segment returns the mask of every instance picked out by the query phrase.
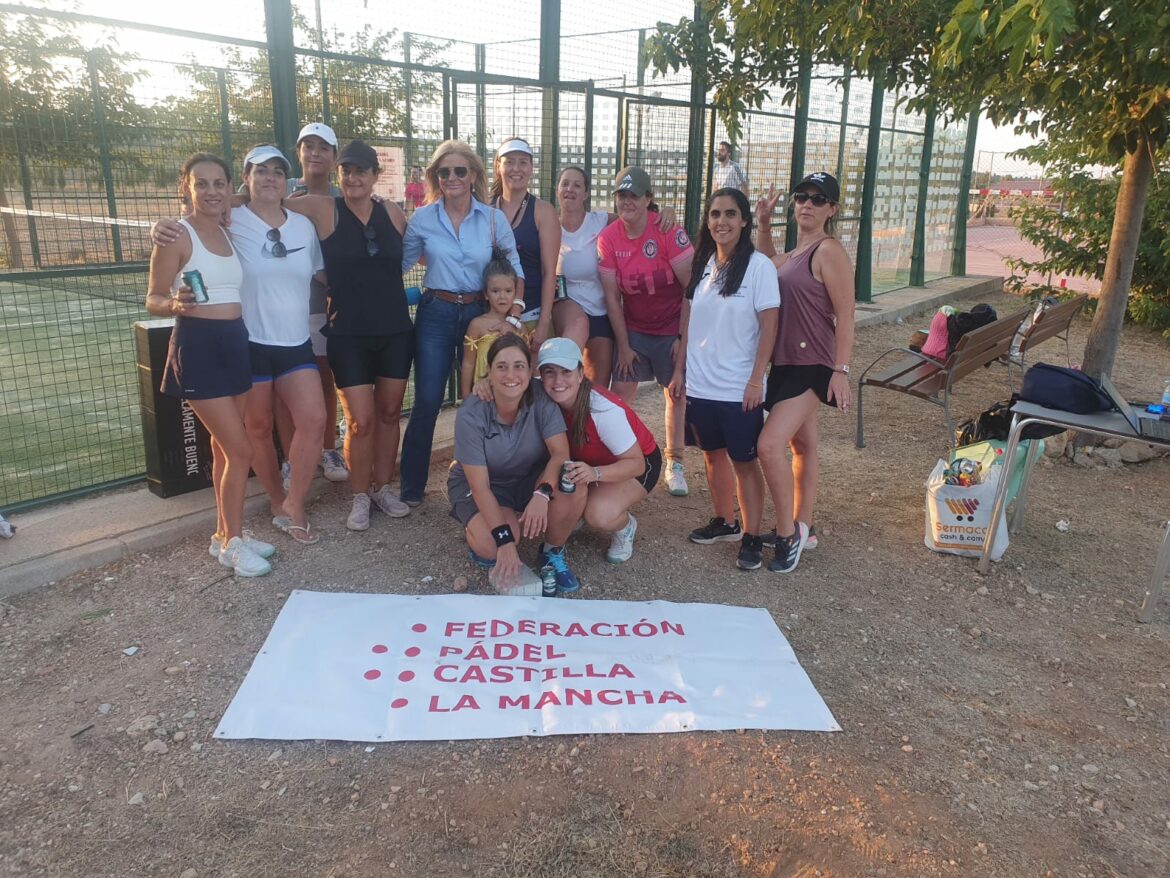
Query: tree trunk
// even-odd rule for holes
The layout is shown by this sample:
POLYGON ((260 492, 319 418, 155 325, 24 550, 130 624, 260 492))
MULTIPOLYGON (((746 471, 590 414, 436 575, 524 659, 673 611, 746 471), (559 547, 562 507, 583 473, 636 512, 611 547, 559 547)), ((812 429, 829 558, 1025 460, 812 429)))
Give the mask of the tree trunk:
MULTIPOLYGON (((5 209, 0 215, 0 225, 2 225, 8 253, 8 267, 12 269, 24 269, 24 263, 22 245, 17 229, 14 215, 5 209)), ((4 186, 0 182, 0 208, 9 208, 10 206, 4 186)))
POLYGON ((1138 247, 1143 217, 1153 170, 1152 145, 1142 136, 1133 151, 1125 155, 1110 242, 1098 304, 1084 352, 1082 370, 1097 379, 1111 373, 1119 344, 1138 247))

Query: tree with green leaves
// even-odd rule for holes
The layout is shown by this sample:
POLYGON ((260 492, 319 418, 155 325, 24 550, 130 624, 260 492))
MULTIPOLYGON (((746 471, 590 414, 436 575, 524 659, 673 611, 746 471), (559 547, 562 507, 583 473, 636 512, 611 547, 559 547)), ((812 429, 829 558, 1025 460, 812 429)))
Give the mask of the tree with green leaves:
POLYGON ((661 70, 689 63, 712 84, 716 105, 733 132, 743 111, 762 104, 765 89, 779 86, 791 100, 800 53, 806 53, 814 62, 844 65, 886 87, 907 86, 918 92, 908 103, 911 109, 935 108, 961 117, 978 107, 996 124, 1015 123, 1019 130, 1052 137, 1077 148, 1083 164, 1123 162, 1099 304, 1084 355, 1084 369, 1095 376, 1110 372, 1120 337, 1156 150, 1167 141, 1170 120, 1170 9, 1164 3, 1097 0, 928 0, 706 0, 701 5, 710 28, 661 24, 648 52, 651 63, 661 70))

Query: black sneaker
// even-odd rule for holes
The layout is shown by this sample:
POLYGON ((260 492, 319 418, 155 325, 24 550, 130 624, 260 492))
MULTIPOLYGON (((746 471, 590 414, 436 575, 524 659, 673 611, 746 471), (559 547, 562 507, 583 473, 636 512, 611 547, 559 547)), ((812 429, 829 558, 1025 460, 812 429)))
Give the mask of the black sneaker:
POLYGON ((738 519, 729 525, 722 517, 712 517, 708 524, 691 532, 689 536, 691 541, 700 544, 708 544, 720 541, 740 541, 743 535, 738 519))
MULTIPOLYGON (((808 551, 816 549, 818 545, 818 541, 814 524, 808 528, 808 536, 803 551, 808 551)), ((765 548, 774 549, 776 544, 776 537, 775 528, 761 535, 762 543, 765 548)))
POLYGON ((776 539, 775 557, 768 567, 769 571, 783 573, 792 572, 797 566, 803 549, 808 537, 809 531, 808 526, 802 522, 797 522, 797 530, 791 536, 776 539))
POLYGON ((744 532, 736 563, 738 568, 744 570, 756 570, 762 566, 763 548, 762 537, 745 533, 744 532))

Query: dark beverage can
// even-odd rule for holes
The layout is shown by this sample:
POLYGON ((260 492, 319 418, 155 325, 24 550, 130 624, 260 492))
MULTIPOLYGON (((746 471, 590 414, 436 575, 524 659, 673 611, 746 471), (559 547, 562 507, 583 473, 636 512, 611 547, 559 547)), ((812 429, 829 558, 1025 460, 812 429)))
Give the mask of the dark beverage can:
POLYGON ((558 274, 556 277, 556 288, 554 298, 555 301, 563 300, 568 298, 566 277, 564 275, 558 274))
POLYGON ((560 476, 559 486, 562 493, 569 494, 576 492, 576 484, 569 478, 568 471, 569 465, 572 461, 565 461, 562 465, 560 476))
POLYGON ((542 597, 556 597, 558 590, 555 569, 550 565, 544 565, 540 572, 542 584, 542 597))
POLYGON ((207 303, 210 299, 200 271, 198 270, 189 270, 182 273, 181 278, 184 284, 190 288, 193 292, 197 303, 207 303))

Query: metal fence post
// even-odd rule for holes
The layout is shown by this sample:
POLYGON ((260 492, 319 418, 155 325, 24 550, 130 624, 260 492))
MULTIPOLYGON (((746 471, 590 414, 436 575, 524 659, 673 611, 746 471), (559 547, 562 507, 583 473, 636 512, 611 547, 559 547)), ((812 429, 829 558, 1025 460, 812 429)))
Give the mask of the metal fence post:
MULTIPOLYGON (((403 69, 405 154, 405 162, 408 167, 412 166, 416 161, 413 131, 412 112, 413 80, 411 63, 412 59, 412 35, 408 32, 404 32, 402 37, 403 43, 403 57, 406 65, 403 69)), ((446 108, 444 103, 444 115, 446 108)))
POLYGON ((715 158, 715 138, 717 113, 712 106, 706 109, 707 141, 707 158, 705 171, 706 179, 704 190, 704 203, 711 193, 713 184, 713 174, 715 158))
MULTIPOLYGON (((591 182, 593 175, 593 130, 594 108, 594 82, 590 80, 586 83, 584 113, 584 123, 585 127, 584 138, 584 145, 583 166, 586 173, 586 180, 591 182)), ((591 194, 586 191, 586 199, 591 194)))
POLYGON ((844 171, 845 149, 848 127, 850 90, 851 82, 851 68, 846 67, 843 75, 840 122, 840 133, 835 174, 839 181, 843 178, 844 171))
POLYGON ((855 300, 862 302, 872 302, 872 257, 873 213, 875 198, 878 153, 880 148, 884 87, 884 78, 880 74, 874 76, 871 102, 860 210, 855 276, 855 300))
POLYGON ((926 219, 930 170, 932 157, 936 112, 933 103, 927 110, 925 116, 922 150, 920 161, 919 176, 909 282, 909 286, 923 286, 925 282, 926 219))
MULTIPOLYGON (((326 69, 326 60, 322 57, 318 57, 318 70, 320 81, 322 108, 322 121, 327 125, 331 125, 331 114, 329 97, 328 80, 326 69)), ((316 33, 318 50, 324 52, 325 48, 324 44, 321 5, 321 0, 315 0, 316 33)))
POLYGON ((264 0, 266 37, 275 137, 277 144, 286 155, 294 155, 296 138, 299 128, 299 116, 297 104, 293 18, 291 0, 264 0))
MULTIPOLYGON (((811 54, 806 51, 801 51, 798 62, 797 104, 794 121, 789 192, 793 192, 805 175, 805 160, 807 149, 808 123, 812 65, 811 54)), ((786 223, 785 236, 785 250, 792 250, 796 247, 797 227, 796 222, 786 223)))
POLYGON ((442 78, 442 88, 443 122, 444 129, 443 140, 454 138, 451 108, 451 97, 452 87, 451 78, 448 73, 443 73, 442 78))
POLYGON ((230 167, 234 166, 232 151, 230 124, 230 109, 226 78, 226 72, 220 67, 216 72, 216 76, 220 106, 220 119, 222 150, 224 158, 230 167))
POLYGON ((969 195, 971 187, 973 167, 980 114, 977 108, 969 114, 964 158, 959 181, 959 190, 956 211, 954 236, 951 265, 951 274, 957 276, 966 275, 967 232, 969 213, 969 195))
MULTIPOLYGON (((94 108, 94 126, 98 144, 103 181, 106 192, 107 211, 110 219, 116 219, 118 215, 107 130, 98 69, 95 52, 90 50, 86 55, 92 97, 94 108)), ((120 229, 117 224, 109 225, 115 261, 120 263, 124 261, 121 242, 120 229)))
POLYGON ((559 146, 559 93, 556 87, 560 77, 560 53, 561 7, 560 0, 541 0, 539 77, 542 84, 542 159, 540 163, 540 187, 544 194, 555 203, 555 187, 553 177, 558 160, 559 146))
POLYGON ((697 2, 694 7, 692 27, 696 49, 696 66, 691 68, 691 83, 688 133, 686 199, 684 225, 690 234, 695 234, 698 228, 702 209, 703 177, 704 117, 706 102, 706 85, 705 66, 707 46, 709 41, 708 22, 703 6, 697 2))
MULTIPOLYGON (((476 84, 476 141, 477 151, 481 159, 485 164, 489 164, 487 152, 486 133, 487 126, 486 113, 486 89, 485 84, 481 78, 476 84)), ((486 47, 484 43, 475 44, 475 65, 477 73, 483 75, 486 71, 486 47)))
MULTIPOLYGON (((25 150, 22 143, 20 132, 14 131, 18 152, 18 161, 25 208, 28 213, 26 217, 29 232, 30 246, 34 268, 42 268, 42 263, 36 219, 33 214, 32 181, 25 150)), ((22 268, 23 265, 19 248, 11 257, 13 268, 22 268)))

